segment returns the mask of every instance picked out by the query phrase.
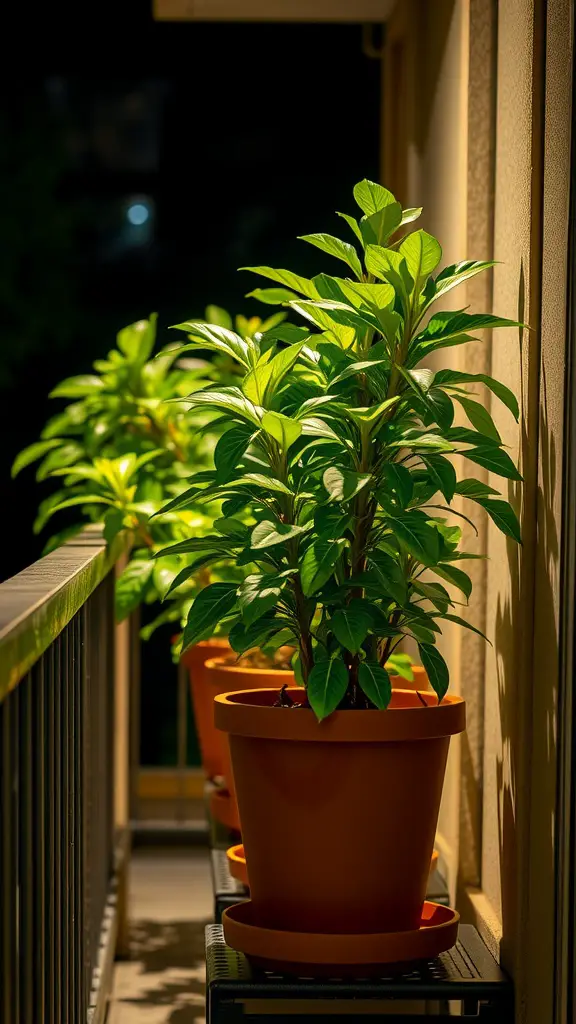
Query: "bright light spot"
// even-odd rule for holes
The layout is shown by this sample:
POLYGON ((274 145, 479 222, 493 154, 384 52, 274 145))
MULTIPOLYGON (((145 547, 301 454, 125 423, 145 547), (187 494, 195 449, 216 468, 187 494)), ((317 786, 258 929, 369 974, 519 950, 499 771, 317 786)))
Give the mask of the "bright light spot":
POLYGON ((143 202, 135 202, 128 206, 126 215, 127 215, 128 222, 134 226, 142 226, 150 219, 150 210, 143 202))

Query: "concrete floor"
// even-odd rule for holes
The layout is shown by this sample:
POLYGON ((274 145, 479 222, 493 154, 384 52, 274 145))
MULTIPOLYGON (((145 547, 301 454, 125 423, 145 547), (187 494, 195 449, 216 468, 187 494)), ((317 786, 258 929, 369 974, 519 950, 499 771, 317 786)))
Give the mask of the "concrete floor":
POLYGON ((212 920, 213 902, 208 853, 207 848, 199 848, 150 849, 134 850, 131 868, 131 961, 116 963, 113 993, 107 1024, 204 1024, 204 926, 212 920))

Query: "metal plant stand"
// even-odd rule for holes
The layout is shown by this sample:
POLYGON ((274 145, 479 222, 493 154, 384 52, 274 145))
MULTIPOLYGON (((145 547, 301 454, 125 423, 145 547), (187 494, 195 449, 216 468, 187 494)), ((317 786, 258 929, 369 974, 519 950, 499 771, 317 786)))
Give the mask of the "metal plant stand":
POLYGON ((209 925, 206 930, 207 994, 207 1024, 231 1024, 240 1020, 262 1024, 282 1018, 317 1024, 326 1019, 347 1024, 366 1015, 390 1024, 434 1018, 447 1024, 455 1019, 484 1021, 488 1024, 513 1024, 513 992, 511 982, 499 967, 473 925, 460 925, 457 946, 433 960, 416 963, 400 973, 388 972, 377 978, 315 980, 303 977, 292 977, 252 968, 246 957, 226 946, 221 925, 209 925))

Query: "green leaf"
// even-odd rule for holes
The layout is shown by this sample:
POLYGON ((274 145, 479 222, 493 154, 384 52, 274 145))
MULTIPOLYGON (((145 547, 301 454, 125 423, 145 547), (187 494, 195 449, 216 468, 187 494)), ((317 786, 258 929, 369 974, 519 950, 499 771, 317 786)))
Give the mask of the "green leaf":
POLYGON ((414 674, 411 659, 409 655, 393 653, 387 660, 385 667, 389 674, 397 675, 411 683, 414 679, 414 674))
POLYGON ((453 264, 443 269, 437 276, 435 280, 435 292, 431 300, 434 301, 441 296, 445 294, 455 287, 474 277, 475 275, 488 269, 496 265, 496 261, 464 261, 459 263, 453 264))
POLYGON ((464 572, 455 566, 443 563, 432 567, 432 571, 456 587, 469 600, 472 590, 472 583, 469 576, 464 572))
POLYGON ((275 281, 284 286, 310 298, 317 298, 317 291, 311 281, 287 270, 279 269, 275 269, 263 266, 255 267, 241 267, 240 270, 248 271, 275 281))
POLYGON ((243 426, 234 426, 223 434, 218 441, 214 453, 214 461, 216 469, 216 480, 219 484, 228 482, 250 443, 253 433, 251 429, 243 426))
POLYGON ((349 226, 358 240, 362 243, 363 242, 362 235, 358 222, 355 218, 349 215, 337 211, 337 216, 342 217, 349 226))
POLYGON ((149 320, 140 320, 122 329, 117 335, 117 344, 120 351, 131 361, 146 362, 149 358, 153 350, 156 336, 156 330, 157 314, 152 314, 149 320))
POLYGON ((442 249, 437 239, 423 230, 419 230, 409 234, 402 242, 399 248, 399 253, 406 261, 407 269, 414 282, 414 288, 416 295, 420 293, 428 277, 436 268, 442 257, 442 249))
POLYGON ((150 559, 133 559, 119 576, 116 582, 115 597, 116 620, 120 622, 133 612, 142 602, 151 579, 155 563, 150 559))
POLYGON ((226 354, 248 369, 251 365, 250 358, 250 345, 246 340, 233 331, 215 324, 208 324, 202 321, 186 321, 171 328, 186 331, 194 342, 192 346, 184 345, 180 352, 186 351, 191 348, 198 347, 226 354))
POLYGON ((61 501, 55 505, 44 515, 43 520, 44 523, 56 512, 64 509, 70 507, 82 505, 88 506, 93 505, 104 505, 109 506, 113 505, 113 501, 100 495, 90 494, 82 494, 61 501))
POLYGON ((444 659, 434 644, 426 643, 418 643, 420 656, 432 687, 436 693, 440 703, 447 691, 449 684, 449 674, 448 667, 444 659))
POLYGON ((346 538, 319 538, 308 548, 303 558, 300 568, 300 573, 303 592, 308 597, 320 589, 332 575, 336 564, 347 543, 346 538))
POLYGON ((515 540, 517 543, 522 544, 521 530, 519 522, 515 512, 509 503, 503 500, 491 499, 477 496, 473 499, 484 508, 500 531, 515 540))
POLYGON ((322 661, 315 664, 309 676, 307 688, 307 695, 310 705, 320 722, 335 711, 345 695, 348 685, 348 671, 343 661, 338 656, 332 659, 322 661))
POLYGON ((258 288, 246 294, 246 298, 253 298, 265 304, 274 305, 281 305, 297 298, 297 293, 288 289, 280 288, 265 288, 267 289, 258 288))
POLYGON ((383 490, 379 492, 379 499, 384 506, 388 508, 389 502, 384 500, 384 496, 389 499, 390 495, 394 498, 395 510, 405 509, 412 499, 413 493, 413 481, 412 476, 408 469, 396 463, 386 463, 382 466, 381 479, 383 490))
POLYGON ((239 388, 232 386, 220 390, 208 388, 195 392, 183 399, 178 399, 179 402, 187 402, 192 408, 205 406, 217 410, 222 410, 234 418, 238 417, 260 428, 260 420, 258 411, 254 404, 243 395, 239 388))
POLYGON ((206 307, 205 314, 206 320, 210 323, 220 326, 228 330, 232 330, 233 324, 232 318, 226 310, 214 304, 210 304, 206 307))
POLYGON ((209 553, 200 556, 193 560, 193 562, 183 568, 174 578, 164 595, 164 599, 179 588, 182 584, 186 582, 197 573, 201 569, 218 561, 226 556, 221 553, 209 553))
POLYGON ((457 481, 456 472, 453 465, 448 459, 441 455, 424 455, 423 460, 429 471, 431 477, 449 504, 452 501, 456 488, 457 481))
POLYGON ((362 474, 339 468, 341 467, 334 466, 326 470, 323 476, 323 483, 330 496, 330 501, 335 501, 342 502, 351 500, 368 483, 371 478, 371 474, 362 474))
POLYGON ((121 509, 111 508, 104 514, 104 523, 103 536, 109 546, 124 527, 124 513, 121 509))
POLYGON ((241 621, 236 622, 229 633, 229 641, 232 648, 238 655, 254 648, 262 648, 272 635, 284 629, 285 621, 269 613, 264 615, 249 626, 241 621))
POLYGON ((208 637, 222 620, 232 609, 237 604, 237 584, 215 583, 207 586, 196 597, 190 609, 187 623, 183 635, 182 649, 183 653, 191 646, 200 640, 208 637))
POLYGON ((300 536, 305 533, 310 529, 310 525, 301 526, 263 520, 254 527, 251 537, 251 549, 256 550, 261 550, 287 541, 300 536))
POLYGON ((262 425, 265 431, 273 437, 278 443, 285 454, 291 446, 300 436, 302 432, 302 424, 296 420, 277 412, 270 411, 265 414, 262 420, 262 425))
POLYGON ((521 482, 522 478, 509 455, 501 449, 492 445, 485 445, 463 450, 459 453, 467 458, 494 473, 505 478, 521 482))
POLYGON ((446 613, 448 609, 453 603, 448 593, 444 587, 437 583, 431 582, 426 583, 419 580, 412 580, 411 585, 413 590, 434 604, 442 613, 446 613))
POLYGON ((49 397, 79 398, 86 397, 100 391, 104 388, 104 382, 101 377, 86 374, 66 379, 60 383, 50 392, 49 397))
POLYGON ((379 549, 369 552, 368 559, 368 564, 375 572, 385 593, 391 596, 398 605, 404 605, 407 594, 407 583, 399 563, 389 555, 379 549))
POLYGON ((366 216, 374 214, 388 206, 396 203, 396 199, 392 193, 381 185, 364 178, 363 180, 354 186, 353 193, 355 199, 358 205, 366 216))
POLYGON ((470 422, 477 431, 491 438, 501 444, 501 438, 495 425, 491 415, 485 407, 479 403, 471 400, 462 396, 457 395, 456 400, 460 403, 470 422))
POLYGON ((492 494, 499 494, 499 492, 484 482, 473 478, 469 478, 458 482, 455 488, 455 493, 471 498, 486 497, 492 494))
POLYGON ((349 266, 360 280, 362 277, 362 267, 355 248, 349 243, 343 241, 334 236, 324 233, 314 233, 303 236, 298 236, 300 240, 306 241, 325 252, 345 262, 349 266))
POLYGON ((47 452, 64 444, 64 440, 60 438, 51 439, 35 442, 24 449, 17 455, 12 466, 11 475, 14 479, 20 471, 26 467, 44 456, 47 452))
POLYGON ((478 635, 492 646, 493 646, 491 642, 483 632, 461 617, 450 613, 444 613, 440 618, 451 621, 477 634, 478 635))
POLYGON ((385 520, 402 547, 418 561, 424 565, 436 565, 440 554, 438 531, 429 525, 424 515, 417 511, 405 513, 385 520))
POLYGON ((290 495, 293 493, 283 482, 271 477, 258 473, 246 473, 242 476, 237 478, 234 482, 236 486, 249 485, 255 486, 259 488, 264 488, 268 491, 290 495))
POLYGON ((423 208, 422 207, 418 208, 408 208, 402 211, 402 215, 401 226, 415 221, 421 216, 423 208))
POLYGON ((277 575, 269 574, 253 574, 246 577, 238 590, 238 603, 245 625, 249 626, 264 615, 268 611, 276 606, 280 598, 285 580, 280 579, 277 575))
POLYGON ((452 370, 441 370, 436 373, 435 382, 437 386, 443 386, 458 385, 462 383, 483 383, 512 413, 517 421, 519 417, 519 408, 517 400, 512 391, 499 381, 485 374, 469 374, 464 372, 452 370))
POLYGON ((389 705, 392 694, 392 688, 390 678, 386 669, 378 664, 365 661, 361 663, 359 667, 358 678, 360 686, 368 698, 378 709, 385 710, 389 705))
POLYGON ((359 652, 371 626, 371 616, 361 608, 349 607, 344 607, 333 614, 330 621, 330 626, 334 635, 340 644, 348 651, 353 654, 359 652))
POLYGON ((283 349, 266 362, 260 363, 247 375, 242 384, 242 390, 249 399, 259 405, 267 405, 274 396, 279 386, 286 375, 295 364, 305 343, 301 341, 283 349))
POLYGON ((402 211, 401 204, 396 202, 390 204, 369 216, 363 217, 360 224, 364 245, 374 244, 385 246, 392 234, 400 227, 402 219, 402 211))

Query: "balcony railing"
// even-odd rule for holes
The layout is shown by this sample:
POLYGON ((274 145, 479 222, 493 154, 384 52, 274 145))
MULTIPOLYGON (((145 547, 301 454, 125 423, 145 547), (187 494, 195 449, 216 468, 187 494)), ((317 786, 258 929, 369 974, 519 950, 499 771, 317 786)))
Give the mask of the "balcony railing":
POLYGON ((98 1024, 103 1021, 118 928, 122 926, 127 848, 127 700, 129 644, 114 624, 113 597, 115 562, 123 555, 120 546, 108 552, 99 531, 91 528, 0 586, 0 1024, 98 1024))

